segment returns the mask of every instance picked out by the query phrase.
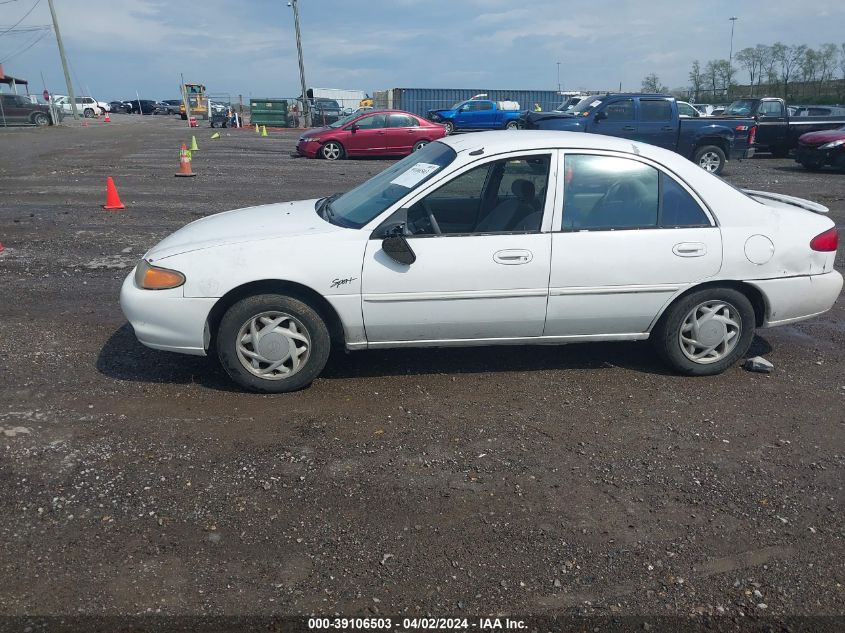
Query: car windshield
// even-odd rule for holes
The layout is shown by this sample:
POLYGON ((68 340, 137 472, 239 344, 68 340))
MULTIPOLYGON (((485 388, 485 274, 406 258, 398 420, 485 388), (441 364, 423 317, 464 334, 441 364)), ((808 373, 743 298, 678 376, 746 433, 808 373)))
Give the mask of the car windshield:
POLYGON ((751 114, 754 105, 754 101, 749 99, 743 99, 732 102, 724 111, 723 115, 746 116, 751 114))
POLYGON ((318 202, 317 209, 328 222, 351 228, 361 228, 410 192, 416 189, 452 162, 456 157, 456 153, 451 147, 439 142, 434 142, 413 153, 347 193, 335 197, 325 198, 318 202))
POLYGON ((585 99, 572 109, 567 112, 577 115, 583 115, 587 113, 602 103, 602 99, 599 98, 593 99, 585 99))
POLYGON ((315 102, 315 106, 321 109, 340 109, 338 102, 334 100, 323 99, 319 99, 315 102))
POLYGON ((361 116, 361 112, 355 113, 344 117, 327 126, 330 128, 338 128, 351 122, 361 116))

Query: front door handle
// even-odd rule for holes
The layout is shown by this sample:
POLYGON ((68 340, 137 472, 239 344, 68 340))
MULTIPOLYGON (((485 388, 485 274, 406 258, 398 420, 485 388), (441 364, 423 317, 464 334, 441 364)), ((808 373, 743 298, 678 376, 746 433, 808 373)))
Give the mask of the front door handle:
POLYGON ((529 250, 515 249, 499 250, 493 255, 493 259, 497 263, 505 265, 516 265, 529 263, 533 259, 533 255, 529 250))
POLYGON ((635 131, 635 127, 631 126, 625 126, 621 129, 623 129, 623 131, 635 131))
POLYGON ((673 252, 676 256, 683 257, 697 257, 704 256, 707 251, 705 244, 698 242, 686 242, 674 245, 673 252))
POLYGON ((662 127, 663 132, 664 131, 674 131, 675 129, 674 127, 670 126, 666 126, 662 127))

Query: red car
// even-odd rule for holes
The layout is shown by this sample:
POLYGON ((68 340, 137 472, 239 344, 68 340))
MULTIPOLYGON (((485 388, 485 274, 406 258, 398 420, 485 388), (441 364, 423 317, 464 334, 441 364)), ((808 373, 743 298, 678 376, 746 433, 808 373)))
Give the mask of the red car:
POLYGON ((296 149, 300 155, 312 158, 321 157, 328 160, 337 160, 345 157, 364 156, 393 156, 406 155, 446 135, 445 128, 441 125, 407 112, 396 110, 374 110, 351 115, 328 126, 307 131, 300 138, 296 149))
POLYGON ((840 170, 845 171, 845 126, 837 129, 809 132, 799 137, 798 146, 796 150, 796 161, 800 163, 806 168, 812 170, 817 170, 828 164, 840 170))

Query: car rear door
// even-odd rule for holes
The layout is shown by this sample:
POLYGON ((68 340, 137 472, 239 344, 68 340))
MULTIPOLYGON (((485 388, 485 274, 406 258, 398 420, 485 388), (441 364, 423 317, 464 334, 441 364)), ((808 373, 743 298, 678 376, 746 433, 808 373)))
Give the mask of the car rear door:
POLYGON ((403 114, 390 114, 388 117, 388 127, 386 131, 386 146, 389 152, 397 154, 405 154, 410 152, 418 137, 419 127, 417 120, 409 115, 403 114))
POLYGON ((677 117, 673 117, 672 103, 669 99, 661 98, 643 98, 639 98, 638 117, 636 138, 641 141, 671 150, 676 148, 678 129, 677 117))
POLYGON ((23 98, 17 95, 11 94, 1 94, 3 108, 2 115, 7 124, 15 124, 27 122, 28 118, 29 110, 23 106, 23 98))
POLYGON ((691 189, 658 166, 642 158, 587 151, 565 153, 560 170, 565 174, 558 197, 564 204, 556 204, 552 227, 552 259, 548 311, 544 336, 644 338, 655 318, 670 299, 681 291, 718 273, 722 263, 721 234, 713 219, 691 189))

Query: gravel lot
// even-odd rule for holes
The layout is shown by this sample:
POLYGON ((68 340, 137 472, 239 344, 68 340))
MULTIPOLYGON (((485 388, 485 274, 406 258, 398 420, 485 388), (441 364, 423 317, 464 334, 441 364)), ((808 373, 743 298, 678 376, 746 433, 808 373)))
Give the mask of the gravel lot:
MULTIPOLYGON (((175 179, 179 147, 192 133, 177 119, 115 115, 111 124, 0 132, 0 425, 0 614, 211 614, 478 615, 491 613, 680 616, 725 614, 724 623, 820 614, 845 627, 845 301, 812 322, 761 332, 753 346, 777 367, 769 376, 734 368, 715 378, 687 378, 668 374, 645 343, 572 345, 567 347, 357 352, 333 355, 324 375, 307 390, 280 397, 238 392, 212 361, 152 351, 137 343, 117 304, 119 286, 137 259, 159 239, 193 219, 227 209, 344 191, 390 164, 377 159, 330 163, 290 158, 297 133, 226 131, 214 142, 207 127, 198 128, 193 179, 175 179), (103 211, 105 176, 113 175, 127 210, 103 211)), ((807 197, 829 206, 838 225, 845 226, 845 174, 806 172, 791 161, 761 157, 727 167, 726 178, 742 186, 807 197)))

